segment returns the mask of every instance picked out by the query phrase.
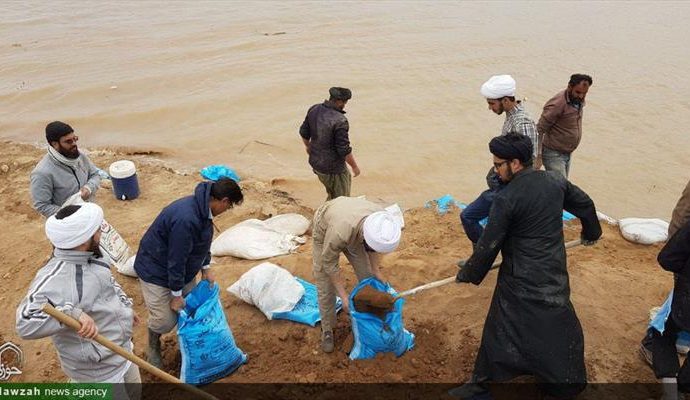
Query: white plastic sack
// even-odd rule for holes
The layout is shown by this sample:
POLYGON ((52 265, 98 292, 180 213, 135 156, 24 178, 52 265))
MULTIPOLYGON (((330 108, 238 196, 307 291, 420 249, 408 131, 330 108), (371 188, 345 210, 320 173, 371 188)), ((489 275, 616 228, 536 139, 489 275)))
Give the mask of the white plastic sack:
POLYGON ((614 225, 612 226, 618 225, 618 221, 615 219, 599 211, 596 212, 598 219, 598 220, 603 221, 610 225, 614 225))
POLYGON ((134 264, 136 256, 137 255, 130 256, 124 263, 120 264, 116 264, 116 268, 119 273, 129 276, 134 277, 138 277, 135 270, 134 269, 134 264))
POLYGON ((263 221, 265 225, 279 232, 291 234, 296 236, 300 236, 306 233, 310 225, 310 221, 305 217, 299 214, 293 213, 292 213, 278 215, 263 221))
POLYGON ((629 218, 620 219, 619 221, 620 230, 624 238, 629 241, 642 244, 652 244, 666 241, 669 227, 669 223, 659 219, 629 218))
POLYGON ((246 302, 259 308, 270 321, 275 313, 290 312, 304 295, 304 288, 292 275, 289 271, 269 262, 265 262, 252 268, 241 276, 239 280, 227 289, 230 293, 246 302))
MULTIPOLYGON (((130 276, 137 276, 132 267, 131 272, 133 275, 121 271, 123 270, 130 271, 125 265, 130 255, 131 251, 128 245, 115 228, 104 219, 101 225, 101 238, 99 244, 100 249, 104 257, 108 257, 115 266, 118 271, 130 276)), ((81 198, 80 193, 76 193, 66 200, 62 207, 70 205, 78 205, 86 202, 81 198)))
POLYGON ((396 220, 397 219, 399 221, 401 228, 405 228, 405 224, 402 211, 398 204, 396 203, 385 208, 385 210, 392 214, 396 220))
POLYGON ((233 256, 239 258, 254 260, 258 260, 291 253, 295 251, 299 245, 304 244, 306 240, 296 235, 275 230, 263 221, 256 219, 249 219, 233 226, 225 231, 212 242, 211 249, 212 256, 233 256))

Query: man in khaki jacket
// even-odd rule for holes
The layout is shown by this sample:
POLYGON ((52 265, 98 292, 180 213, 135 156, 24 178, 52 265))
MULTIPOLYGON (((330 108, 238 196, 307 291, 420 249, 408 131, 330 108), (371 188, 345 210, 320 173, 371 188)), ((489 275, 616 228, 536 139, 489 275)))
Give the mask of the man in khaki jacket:
POLYGON ((399 244, 401 233, 401 226, 398 220, 381 206, 361 198, 339 197, 325 203, 316 211, 313 224, 313 274, 316 282, 322 331, 322 350, 330 354, 334 349, 333 329, 336 321, 336 294, 342 299, 344 312, 349 313, 349 302, 340 271, 339 262, 340 252, 344 253, 353 268, 358 280, 362 280, 373 275, 378 279, 383 281, 379 268, 377 254, 382 253, 389 253, 395 250, 399 244))

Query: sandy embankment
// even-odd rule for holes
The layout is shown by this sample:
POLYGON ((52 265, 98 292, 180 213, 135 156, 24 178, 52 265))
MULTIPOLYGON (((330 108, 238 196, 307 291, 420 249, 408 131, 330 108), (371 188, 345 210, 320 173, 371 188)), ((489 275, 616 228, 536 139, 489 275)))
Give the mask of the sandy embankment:
MULTIPOLYGON (((257 262, 226 257, 217 259, 216 276, 222 287, 222 302, 238 345, 249 355, 249 362, 223 382, 461 382, 469 377, 496 277, 492 272, 480 287, 453 284, 421 293, 408 299, 404 311, 406 327, 416 335, 416 349, 400 358, 382 357, 375 360, 350 362, 343 349, 348 323, 341 315, 337 335, 337 353, 325 356, 319 352, 319 329, 284 321, 269 321, 255 308, 242 303, 224 290, 257 262)), ((672 285, 672 277, 657 266, 655 259, 660 247, 636 245, 625 241, 614 227, 604 226, 604 240, 594 247, 569 249, 569 266, 573 301, 585 331, 587 367, 590 380, 598 382, 653 382, 654 378, 649 368, 638 359, 637 349, 651 306, 660 304, 672 285)), ((2 226, 0 233, 0 302, 6 310, 6 316, 0 320, 0 340, 11 341, 21 346, 27 361, 19 381, 65 381, 51 340, 23 341, 14 332, 14 312, 35 273, 49 258, 50 246, 43 232, 44 219, 31 208, 28 188, 29 174, 44 152, 31 146, 6 142, 0 161, 0 198, 2 226)), ((470 254, 470 246, 461 229, 456 211, 440 217, 431 209, 415 208, 405 212, 406 225, 400 250, 384 258, 383 271, 395 288, 402 290, 455 274, 455 261, 470 254)), ((108 189, 102 187, 98 194, 98 203, 103 206, 106 216, 135 251, 140 238, 161 208, 176 198, 190 194, 200 178, 197 174, 181 175, 146 156, 108 151, 92 151, 92 160, 103 169, 116 159, 129 158, 137 163, 142 197, 130 202, 117 201, 108 189)), ((287 193, 268 184, 247 179, 242 184, 245 191, 245 204, 221 216, 215 221, 221 230, 250 217, 264 218, 275 213, 297 212, 311 218, 313 212, 287 193)), ((309 241, 294 254, 269 260, 286 268, 296 275, 311 280, 311 245, 309 241)), ((147 314, 136 279, 116 274, 118 280, 134 299, 137 312, 145 318, 147 314)), ((165 370, 178 375, 180 358, 170 335, 164 342, 165 370)), ((135 352, 143 357, 146 344, 146 327, 138 326, 135 333, 135 352)), ((579 226, 566 226, 566 239, 578 238, 579 226)), ((352 288, 355 281, 350 267, 344 266, 348 289, 352 288)), ((144 381, 153 381, 152 377, 145 374, 144 381)), ((429 192, 429 199, 440 194, 429 192)))

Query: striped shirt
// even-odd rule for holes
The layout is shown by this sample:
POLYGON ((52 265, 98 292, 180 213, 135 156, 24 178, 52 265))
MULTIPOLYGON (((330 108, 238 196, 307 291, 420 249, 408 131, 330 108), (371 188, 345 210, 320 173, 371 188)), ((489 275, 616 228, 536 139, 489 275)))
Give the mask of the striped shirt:
POLYGON ((506 112, 506 118, 502 130, 501 135, 505 135, 512 132, 522 134, 530 138, 533 144, 533 157, 536 158, 538 153, 538 135, 535 123, 529 115, 524 109, 523 105, 519 101, 512 110, 506 112))

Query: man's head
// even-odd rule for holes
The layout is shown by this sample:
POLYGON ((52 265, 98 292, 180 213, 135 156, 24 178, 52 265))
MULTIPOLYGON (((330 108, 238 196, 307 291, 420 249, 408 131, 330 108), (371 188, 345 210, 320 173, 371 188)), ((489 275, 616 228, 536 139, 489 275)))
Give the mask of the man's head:
POLYGON ((514 133, 507 134, 509 135, 495 137, 490 141, 489 146, 490 151, 493 155, 494 170, 499 176, 502 181, 507 183, 512 179, 514 174, 532 165, 533 143, 527 136, 514 133))
POLYGON ((390 213, 386 211, 379 211, 371 214, 365 218, 362 226, 364 241, 364 245, 366 250, 381 253, 389 253, 395 250, 399 244, 401 236, 401 226, 398 220, 390 213))
POLYGON ((329 90, 329 101, 334 104, 337 109, 343 110, 348 101, 352 96, 350 89, 339 87, 331 87, 329 90))
POLYGON ((592 79, 589 75, 581 74, 573 74, 570 78, 567 89, 566 90, 571 101, 572 102, 578 104, 582 103, 584 101, 589 88, 593 83, 592 79))
POLYGON ((84 203, 79 205, 72 205, 64 207, 46 221, 45 228, 46 235, 52 244, 58 249, 90 251, 100 256, 99 244, 100 240, 100 228, 103 221, 103 211, 100 206, 92 203, 84 203))
POLYGON ((486 98, 489 109, 499 115, 506 111, 511 110, 515 105, 515 101, 516 81, 509 75, 494 75, 482 85, 480 91, 482 95, 486 98))
POLYGON ((243 199, 243 195, 240 187, 233 179, 227 178, 221 178, 212 184, 211 189, 211 196, 209 202, 209 206, 213 216, 219 215, 231 208, 242 203, 243 199))
POLYGON ((50 122, 46 127, 46 139, 49 145, 53 147, 57 151, 64 156, 71 159, 75 159, 79 157, 79 152, 77 144, 78 138, 75 134, 71 126, 65 123, 58 121, 50 122))

